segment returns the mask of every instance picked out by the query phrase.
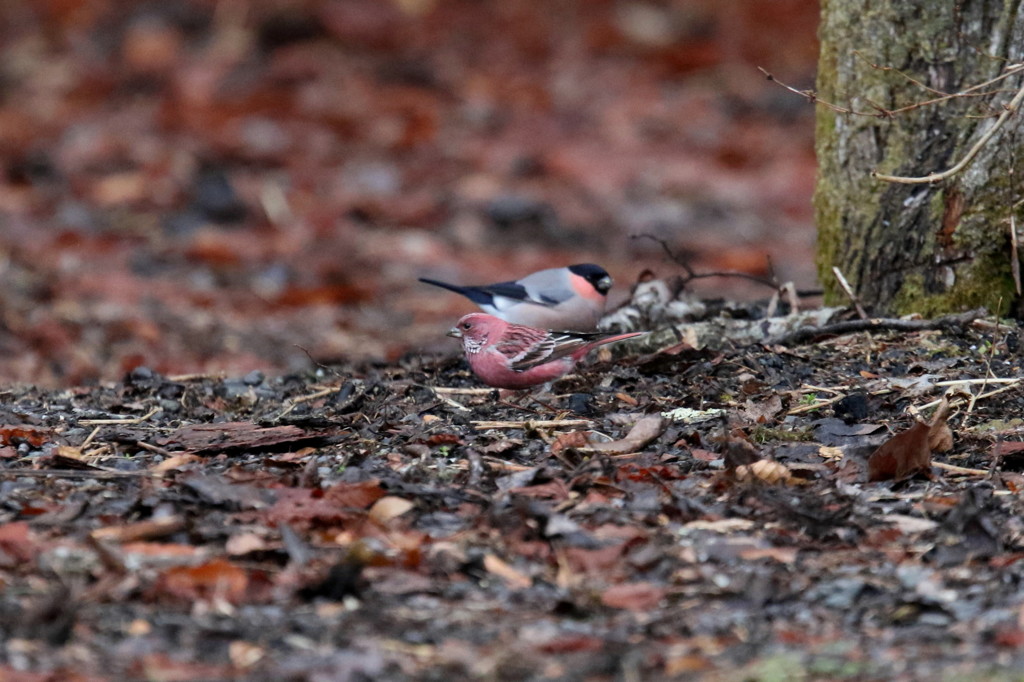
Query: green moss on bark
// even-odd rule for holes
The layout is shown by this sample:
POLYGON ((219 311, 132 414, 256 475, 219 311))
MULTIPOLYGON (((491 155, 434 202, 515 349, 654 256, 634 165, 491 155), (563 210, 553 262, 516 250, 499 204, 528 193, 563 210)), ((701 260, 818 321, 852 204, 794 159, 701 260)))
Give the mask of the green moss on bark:
MULTIPOLYGON (((1012 117, 997 139, 983 149, 969 169, 941 184, 893 184, 871 178, 871 171, 918 177, 944 170, 964 156, 992 120, 977 117, 1000 108, 1022 82, 1005 82, 1007 90, 985 99, 957 98, 917 107, 888 118, 842 114, 820 105, 815 126, 819 173, 814 202, 818 231, 818 271, 830 305, 846 300, 831 271, 838 266, 863 302, 879 313, 919 313, 934 315, 982 305, 1002 314, 1019 308, 1011 276, 1007 220, 1022 196, 1014 151, 1024 148, 1024 116, 1012 117)), ((930 0, 822 0, 821 48, 818 79, 819 99, 867 113, 877 104, 890 110, 926 100, 933 96, 910 78, 942 91, 955 92, 997 76, 1003 63, 1024 59, 1024 17, 1019 16, 1020 2, 942 3, 938 6, 930 0), (1002 52, 992 55, 981 54, 977 45, 1001 46, 1002 52)))

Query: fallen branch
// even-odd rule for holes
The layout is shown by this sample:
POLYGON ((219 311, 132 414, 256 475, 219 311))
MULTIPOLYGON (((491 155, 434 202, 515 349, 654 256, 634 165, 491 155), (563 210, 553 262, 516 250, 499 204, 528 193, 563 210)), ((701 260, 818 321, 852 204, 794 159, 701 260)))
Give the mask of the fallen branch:
POLYGON ((77 421, 81 425, 135 425, 146 421, 159 412, 161 408, 152 408, 149 412, 144 415, 136 417, 97 419, 83 419, 77 421))
POLYGON ((908 320, 881 318, 851 320, 818 327, 808 327, 799 329, 770 341, 769 344, 788 345, 797 345, 813 341, 825 337, 831 337, 865 331, 899 331, 904 332, 948 329, 965 325, 988 313, 983 307, 963 313, 945 316, 931 320, 908 320))
POLYGON ((991 473, 987 470, 962 467, 948 463, 932 461, 931 466, 935 467, 954 474, 987 476, 991 473))
POLYGON ((583 427, 589 427, 593 426, 593 421, 582 419, 566 419, 564 420, 537 420, 515 421, 475 421, 471 422, 475 429, 479 430, 498 429, 525 429, 548 428, 583 427))

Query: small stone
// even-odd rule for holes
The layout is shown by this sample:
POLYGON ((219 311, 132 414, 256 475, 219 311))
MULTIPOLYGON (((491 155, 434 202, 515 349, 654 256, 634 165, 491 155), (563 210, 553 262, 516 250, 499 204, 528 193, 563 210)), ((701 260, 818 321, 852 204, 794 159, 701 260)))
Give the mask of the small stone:
POLYGON ((169 414, 176 414, 181 411, 182 407, 179 402, 172 400, 160 400, 159 403, 161 410, 169 414))
POLYGON ((145 366, 137 366, 130 371, 129 376, 129 381, 132 383, 140 383, 150 381, 154 378, 154 372, 149 368, 145 366))
POLYGON ((252 386, 256 386, 263 383, 265 379, 265 376, 263 372, 259 370, 253 370, 246 375, 242 380, 245 384, 252 386))

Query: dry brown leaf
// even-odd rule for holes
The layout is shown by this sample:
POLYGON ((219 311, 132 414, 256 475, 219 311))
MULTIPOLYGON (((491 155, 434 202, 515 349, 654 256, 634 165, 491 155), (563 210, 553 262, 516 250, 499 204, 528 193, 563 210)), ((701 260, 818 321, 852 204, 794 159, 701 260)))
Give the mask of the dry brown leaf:
POLYGON ((928 438, 929 446, 932 452, 946 452, 952 449, 953 445, 953 433, 947 423, 943 422, 940 424, 931 426, 929 430, 929 436, 928 438))
POLYGON ((243 532, 231 536, 225 544, 225 549, 228 554, 232 556, 238 556, 248 554, 253 552, 265 550, 268 546, 264 538, 257 534, 252 532, 243 532))
POLYGON ((928 444, 929 426, 924 423, 917 423, 908 429, 890 438, 871 454, 868 460, 868 481, 900 480, 921 472, 926 472, 930 469, 931 453, 928 444))
POLYGON ((725 450, 723 454, 724 464, 726 469, 735 469, 740 466, 751 464, 761 459, 760 454, 755 445, 742 438, 730 436, 726 439, 725 450))
POLYGON ((905 431, 894 436, 873 452, 868 460, 868 481, 899 480, 918 474, 930 472, 932 451, 945 451, 952 447, 952 433, 946 422, 950 409, 948 401, 943 398, 930 423, 918 422, 905 431))
POLYGON ((381 525, 386 525, 392 520, 404 514, 416 506, 412 501, 396 496, 386 496, 379 499, 373 504, 368 513, 369 518, 381 525))
POLYGON ((235 640, 230 643, 228 651, 229 655, 229 659, 235 667, 240 669, 249 668, 261 661, 264 657, 266 652, 264 648, 252 643, 242 640, 235 640))
POLYGON ((29 443, 31 446, 37 448, 42 446, 48 439, 51 432, 48 430, 33 426, 27 425, 2 425, 0 428, 0 444, 7 445, 16 445, 22 441, 29 443))
POLYGON ((33 535, 30 531, 28 523, 23 521, 16 521, 0 525, 0 566, 11 567, 30 560, 36 557, 38 553, 37 545, 33 535))
POLYGON ((203 461, 200 457, 192 454, 182 453, 169 457, 150 468, 150 471, 157 473, 164 473, 170 471, 177 470, 188 464, 196 462, 203 461))
POLYGON ((993 444, 993 456, 1002 456, 1013 455, 1024 451, 1024 442, 1017 442, 1001 441, 993 444))
POLYGON ((246 570, 224 559, 216 559, 197 566, 171 568, 163 574, 154 587, 159 591, 192 602, 202 599, 210 600, 221 599, 236 604, 241 603, 249 585, 249 576, 246 570))
POLYGON ((483 560, 484 568, 490 573, 502 579, 510 588, 517 589, 526 589, 532 585, 532 580, 528 577, 495 555, 491 554, 486 554, 483 560))
POLYGON ((657 607, 664 597, 666 588, 647 582, 637 582, 635 583, 625 583, 612 586, 605 591, 601 598, 602 603, 609 607, 637 611, 647 611, 657 607))
POLYGON ((559 434, 552 442, 550 448, 552 454, 557 455, 568 449, 572 449, 579 450, 588 448, 600 442, 610 442, 609 438, 603 434, 593 431, 575 431, 561 434, 559 434))
POLYGON ((783 410, 783 406, 781 398, 778 394, 774 394, 766 400, 756 401, 752 399, 748 399, 740 412, 741 416, 753 423, 762 424, 770 422, 777 414, 783 410))
POLYGON ((788 468, 783 464, 772 460, 760 459, 748 465, 738 466, 735 470, 735 477, 741 482, 762 482, 770 484, 782 483, 791 484, 795 480, 788 468))
POLYGON ((932 452, 945 452, 953 448, 953 434, 947 422, 950 409, 948 401, 944 398, 938 407, 935 414, 929 424, 929 431, 928 440, 929 446, 932 452))
POLYGON ((551 444, 551 453, 557 455, 569 448, 585 453, 599 452, 612 455, 629 453, 638 451, 662 434, 668 423, 661 414, 650 414, 639 419, 625 437, 618 440, 612 440, 603 434, 592 431, 579 431, 558 435, 551 444))

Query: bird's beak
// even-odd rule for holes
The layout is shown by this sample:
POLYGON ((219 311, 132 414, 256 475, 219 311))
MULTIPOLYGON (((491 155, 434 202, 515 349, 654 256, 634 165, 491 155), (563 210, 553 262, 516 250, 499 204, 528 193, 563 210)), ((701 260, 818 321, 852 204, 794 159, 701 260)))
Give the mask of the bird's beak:
POLYGON ((597 286, 598 290, 607 290, 611 288, 613 284, 613 279, 609 276, 605 276, 600 279, 597 286))
POLYGON ((452 327, 446 334, 447 336, 457 338, 462 338, 463 334, 457 327, 452 327))

